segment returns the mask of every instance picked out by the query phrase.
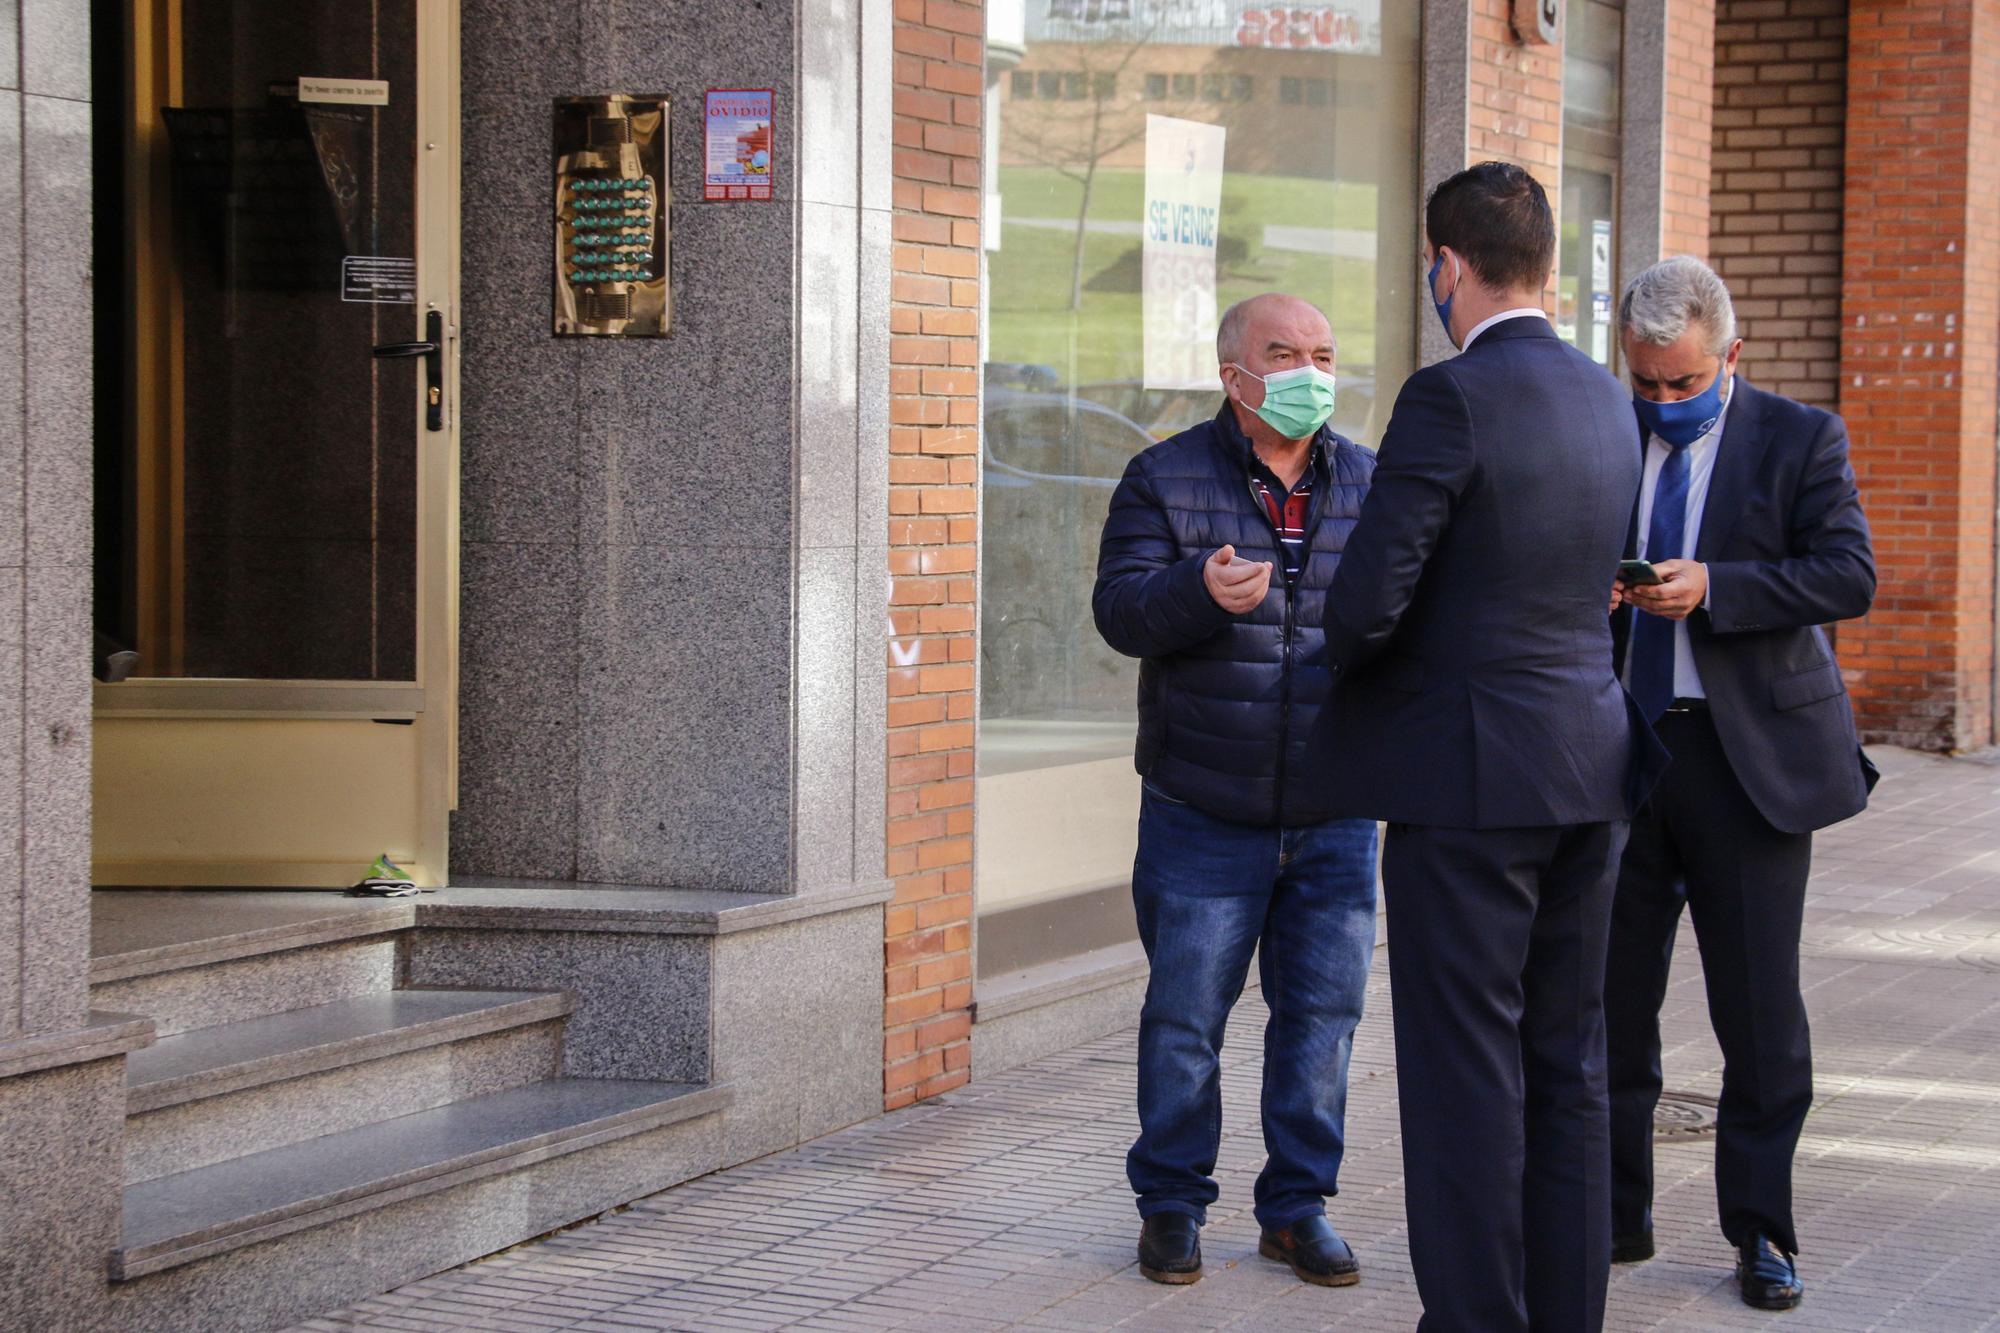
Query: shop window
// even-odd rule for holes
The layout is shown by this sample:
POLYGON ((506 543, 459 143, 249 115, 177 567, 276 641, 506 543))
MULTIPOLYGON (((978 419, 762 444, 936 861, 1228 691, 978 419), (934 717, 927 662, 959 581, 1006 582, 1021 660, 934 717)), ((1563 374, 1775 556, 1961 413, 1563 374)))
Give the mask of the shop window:
POLYGON ((1212 343, 1217 315, 1232 302, 1271 289, 1299 294, 1327 309, 1339 339, 1337 430, 1373 446, 1396 388, 1414 366, 1419 187, 1417 176, 1418 6, 1380 5, 1380 24, 1307 26, 1318 46, 1270 43, 1266 9, 1232 0, 1151 0, 1127 20, 1080 2, 1027 6, 1025 50, 1011 84, 1030 77, 1037 96, 1002 103, 994 133, 998 233, 989 244, 985 326, 977 873, 981 976, 1011 972, 1135 938, 1128 893, 1140 789, 1133 767, 1137 664, 1112 652, 1097 635, 1090 610, 1097 544, 1110 496, 1132 455, 1213 415, 1222 404, 1212 343), (1179 206, 1208 211, 1191 248, 1147 226, 1179 206), (1096 99, 1088 114, 1047 103, 1078 84, 1096 99), (1119 80, 1145 98, 1116 101, 1119 80), (1286 108, 1321 107, 1309 120, 1286 108))
POLYGON ((1565 21, 1562 186, 1560 203, 1556 327, 1562 337, 1608 368, 1618 363, 1613 321, 1618 256, 1616 251, 1618 166, 1621 146, 1621 68, 1624 0, 1566 0, 1565 21))

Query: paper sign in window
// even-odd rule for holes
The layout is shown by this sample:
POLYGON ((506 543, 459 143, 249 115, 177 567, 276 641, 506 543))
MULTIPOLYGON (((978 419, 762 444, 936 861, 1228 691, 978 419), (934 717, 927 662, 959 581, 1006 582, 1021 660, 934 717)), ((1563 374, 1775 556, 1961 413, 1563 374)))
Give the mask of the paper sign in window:
POLYGON ((383 80, 301 77, 298 82, 298 100, 303 103, 340 103, 385 106, 389 103, 390 84, 383 80))
POLYGON ((1226 130, 1220 126, 1148 114, 1142 252, 1144 386, 1148 389, 1214 388, 1218 379, 1214 341, 1217 320, 1216 277, 1226 130))

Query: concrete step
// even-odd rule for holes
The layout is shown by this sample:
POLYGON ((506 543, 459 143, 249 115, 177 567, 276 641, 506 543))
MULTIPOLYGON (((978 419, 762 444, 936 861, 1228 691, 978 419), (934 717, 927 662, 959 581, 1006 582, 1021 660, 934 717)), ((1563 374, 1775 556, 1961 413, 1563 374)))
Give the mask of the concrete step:
POLYGON ((165 1037, 127 1058, 128 1115, 136 1115, 170 1106, 350 1066, 432 1046, 566 1016, 576 1005, 570 992, 500 991, 464 989, 412 989, 373 994, 165 1037))
POLYGON ((555 1079, 464 1101, 129 1186, 125 1192, 122 1240, 110 1263, 114 1280, 126 1281, 608 1144, 722 1109, 729 1098, 727 1088, 628 1080, 555 1079))
POLYGON ((128 1110, 123 1181, 129 1185, 555 1077, 560 1072, 563 1026, 575 1003, 568 992, 407 990, 380 993, 164 1038, 142 1061, 128 1063, 128 1110))

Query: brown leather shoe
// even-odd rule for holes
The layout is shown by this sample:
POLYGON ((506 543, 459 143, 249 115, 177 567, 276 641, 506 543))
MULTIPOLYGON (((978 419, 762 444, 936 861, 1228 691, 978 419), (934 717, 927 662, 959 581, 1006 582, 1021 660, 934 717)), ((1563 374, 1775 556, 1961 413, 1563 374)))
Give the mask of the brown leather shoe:
POLYGON ((1358 1263, 1351 1249, 1322 1214, 1303 1219, 1282 1230, 1265 1229, 1260 1236, 1260 1256, 1288 1264, 1299 1279, 1312 1284, 1333 1287, 1355 1285, 1361 1280, 1358 1263))

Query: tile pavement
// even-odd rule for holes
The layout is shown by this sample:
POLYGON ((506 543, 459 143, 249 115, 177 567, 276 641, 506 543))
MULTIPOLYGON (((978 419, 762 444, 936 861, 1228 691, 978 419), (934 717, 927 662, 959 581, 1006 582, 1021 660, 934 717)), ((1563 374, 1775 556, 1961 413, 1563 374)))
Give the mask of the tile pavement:
MULTIPOLYGON (((789 1151, 691 1182, 604 1218, 303 1324, 298 1333, 368 1330, 835 1330, 1206 1330, 1411 1329, 1419 1309, 1407 1259, 1385 959, 1379 956, 1353 1064, 1343 1191, 1329 1210, 1364 1262, 1363 1285, 1337 1292, 1305 1286, 1256 1255, 1248 1189, 1263 1156, 1257 1117, 1261 1008, 1253 992, 1239 1008, 1225 1055, 1222 1197, 1203 1236, 1208 1276, 1192 1287, 1164 1288, 1139 1278, 1133 1260, 1135 1221, 1121 1160, 1134 1129, 1132 1032, 1122 1032, 789 1151)), ((1808 1303, 1793 1315, 1762 1315, 1739 1304, 1713 1217, 1709 1138, 1664 1139, 1658 1148, 1660 1257, 1613 1273, 1609 1329, 2000 1330, 2000 826, 2000 760, 1890 753, 1870 812, 1821 836, 1808 909, 1804 965, 1817 1061, 1817 1100, 1800 1149, 1796 1188, 1808 1303)), ((1712 1098, 1721 1077, 1690 937, 1684 930, 1664 1021, 1670 1089, 1712 1098)))

